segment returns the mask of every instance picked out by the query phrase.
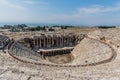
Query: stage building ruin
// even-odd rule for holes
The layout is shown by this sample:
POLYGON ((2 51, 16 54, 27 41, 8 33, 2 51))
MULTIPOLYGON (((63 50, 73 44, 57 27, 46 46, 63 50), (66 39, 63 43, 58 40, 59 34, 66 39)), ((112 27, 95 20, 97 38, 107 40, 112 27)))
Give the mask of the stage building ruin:
POLYGON ((26 38, 23 39, 18 42, 21 43, 37 52, 42 55, 42 58, 45 58, 47 56, 53 56, 57 55, 68 54, 73 50, 74 46, 78 44, 85 36, 84 34, 77 35, 77 34, 70 33, 58 34, 59 33, 53 34, 52 33, 48 34, 49 33, 45 34, 41 33, 41 34, 36 35, 26 38))

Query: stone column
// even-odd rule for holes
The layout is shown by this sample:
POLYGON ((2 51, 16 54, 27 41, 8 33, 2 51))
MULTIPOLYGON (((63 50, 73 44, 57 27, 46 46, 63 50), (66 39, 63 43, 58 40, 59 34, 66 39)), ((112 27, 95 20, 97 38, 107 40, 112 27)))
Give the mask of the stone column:
POLYGON ((41 48, 41 38, 39 38, 40 44, 39 43, 39 48, 41 48))
POLYGON ((68 37, 66 35, 66 45, 64 46, 68 46, 68 37))
POLYGON ((38 41, 38 37, 37 40, 37 49, 39 46, 38 41))
POLYGON ((61 36, 61 47, 63 47, 63 36, 61 36))
POLYGON ((43 52, 41 50, 41 57, 43 60, 43 52))
POLYGON ((48 37, 46 37, 46 48, 48 48, 48 37))
POLYGON ((44 37, 44 48, 46 48, 46 37, 44 37))
POLYGON ((58 41, 59 37, 58 35, 57 38, 57 47, 59 47, 59 39, 58 41))
POLYGON ((70 35, 68 38, 69 42, 68 40, 68 46, 70 46, 70 35))
POLYGON ((44 51, 43 57, 45 60, 45 53, 44 51))
POLYGON ((35 39, 33 39, 33 46, 35 49, 35 39))
POLYGON ((35 37, 35 48, 37 45, 37 41, 35 37))
POLYGON ((62 43, 61 37, 60 35, 60 48, 62 43))
POLYGON ((50 47, 52 47, 52 40, 50 36, 50 47))
POLYGON ((69 37, 68 35, 67 46, 69 46, 69 37))
POLYGON ((62 37, 62 45, 64 48, 64 37, 62 37))
POLYGON ((38 50, 40 47, 40 41, 38 37, 38 50))
POLYGON ((51 41, 52 43, 52 49, 53 47, 53 36, 51 41))

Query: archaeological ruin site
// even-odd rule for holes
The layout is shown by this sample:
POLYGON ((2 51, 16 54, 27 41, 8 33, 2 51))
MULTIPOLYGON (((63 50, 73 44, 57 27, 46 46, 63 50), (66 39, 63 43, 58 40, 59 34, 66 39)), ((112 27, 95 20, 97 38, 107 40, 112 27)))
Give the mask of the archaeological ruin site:
POLYGON ((0 49, 1 47, 0 54, 0 80, 120 80, 120 76, 119 78, 120 72, 120 35, 119 28, 100 29, 98 28, 86 28, 82 29, 80 28, 78 29, 70 29, 62 31, 46 32, 5 32, 1 34, 0 35, 0 49))

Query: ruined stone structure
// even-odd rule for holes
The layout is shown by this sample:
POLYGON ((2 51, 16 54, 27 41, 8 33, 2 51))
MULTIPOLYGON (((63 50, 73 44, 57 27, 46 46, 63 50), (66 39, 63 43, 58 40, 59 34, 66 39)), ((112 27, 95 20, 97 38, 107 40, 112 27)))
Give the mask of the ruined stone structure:
MULTIPOLYGON (((31 48, 29 47, 23 46, 28 43, 21 44, 16 41, 21 39, 23 39, 27 36, 28 38, 32 38, 29 36, 34 36, 39 32, 32 32, 22 33, 24 35, 20 37, 21 33, 16 34, 17 33, 10 33, 8 34, 12 36, 9 37, 15 39, 11 41, 6 49, 6 54, 4 53, 0 50, 0 80, 120 80, 120 63, 119 65, 120 59, 120 47, 117 47, 117 45, 120 46, 120 37, 119 28, 110 30, 112 29, 103 30, 103 32, 102 32, 97 29, 94 33, 94 31, 87 34, 88 35, 75 46, 71 47, 67 47, 53 48, 43 49, 45 48, 38 49, 38 52, 35 51, 31 48), (39 51, 45 52, 45 51, 50 53, 51 55, 51 51, 54 51, 55 56, 46 57, 46 59, 42 58, 43 56, 42 57, 39 53, 39 51), (68 48, 74 48, 69 55, 66 50, 68 48), (67 54, 61 54, 64 50, 66 51, 67 54), (20 38, 16 40, 16 36, 20 38), (57 55, 56 54, 59 52, 60 54, 57 55), (57 50, 61 50, 61 52, 60 52, 57 50), (105 36, 105 40, 104 38, 105 36)), ((2 39, 4 38, 0 38, 0 39, 3 43, 2 39)), ((28 46, 30 44, 26 45, 28 46)), ((46 53, 41 53, 44 54, 46 53)))
POLYGON ((31 47, 34 49, 50 49, 55 48, 68 47, 75 46, 78 42, 78 37, 80 36, 72 34, 68 33, 70 34, 41 34, 33 36, 30 38, 26 38, 24 39, 26 43, 29 43, 30 44, 30 48, 31 47))
MULTIPOLYGON (((72 54, 74 53, 70 53, 72 51, 73 47, 60 47, 49 49, 45 49, 43 48, 39 49, 39 51, 38 52, 31 49, 13 40, 10 40, 10 41, 7 46, 8 47, 7 51, 8 49, 8 54, 13 58, 17 60, 22 62, 27 63, 33 64, 46 66, 59 67, 81 67, 92 66, 105 63, 109 62, 115 58, 116 57, 116 53, 114 49, 108 44, 102 41, 91 38, 86 36, 87 37, 83 36, 87 39, 89 39, 94 42, 95 42, 100 45, 100 43, 102 48, 103 46, 106 47, 106 53, 106 54, 110 56, 106 57, 104 58, 106 59, 102 59, 102 57, 98 57, 101 59, 97 60, 96 60, 97 58, 88 63, 89 62, 85 63, 80 63, 80 59, 77 58, 80 56, 78 51, 77 55, 76 53, 72 54), (73 62, 73 64, 69 63, 65 64, 56 64, 56 62, 54 63, 50 62, 46 60, 46 56, 50 56, 55 57, 53 56, 58 55, 69 54, 69 52, 73 58, 75 54, 77 56, 74 58, 77 63, 78 64, 74 64, 73 62), (108 51, 111 53, 107 53, 108 51)), ((76 39, 80 40, 83 38, 80 38, 79 35, 76 39)), ((105 56, 105 52, 104 54, 99 54, 101 55, 97 54, 99 56, 103 55, 104 56, 105 56)), ((66 59, 64 60, 68 59, 72 59, 72 57, 70 58, 63 57, 66 59)), ((55 58, 53 59, 57 59, 59 62, 59 59, 55 58)), ((91 43, 92 45, 93 47, 93 43, 91 43)), ((74 49, 77 50, 77 49, 78 48, 74 49)), ((2 39, 1 37, 0 40, 2 39)), ((51 60, 50 58, 49 60, 51 60)))
POLYGON ((40 53, 41 55, 45 55, 43 57, 44 59, 46 55, 46 57, 49 56, 53 56, 66 54, 70 54, 70 53, 73 49, 73 47, 68 47, 64 48, 53 49, 45 50, 41 49, 37 52, 40 53))
POLYGON ((0 35, 0 49, 1 49, 8 44, 9 40, 10 40, 9 37, 2 35, 0 35))
POLYGON ((59 34, 43 34, 35 35, 29 38, 25 38, 21 41, 18 42, 22 43, 28 47, 29 47, 35 51, 41 54, 42 55, 44 56, 41 58, 45 58, 45 56, 53 56, 57 55, 68 54, 72 51, 74 46, 78 44, 79 42, 80 41, 86 36, 82 34, 81 35, 77 35, 70 33, 62 34, 63 33, 59 34))
POLYGON ((14 41, 11 41, 11 42, 8 47, 9 49, 9 53, 12 53, 9 55, 14 56, 21 58, 25 58, 24 59, 26 58, 33 61, 41 61, 42 63, 42 60, 41 55, 34 51, 18 43, 14 41))
POLYGON ((92 40, 97 41, 102 44, 106 46, 107 47, 112 51, 110 56, 108 58, 101 60, 101 59, 96 62, 94 62, 83 64, 78 61, 80 64, 68 64, 70 63, 66 64, 57 64, 51 63, 48 61, 47 61, 44 59, 42 58, 45 58, 45 55, 42 54, 42 55, 32 50, 30 50, 30 48, 25 47, 22 45, 18 43, 17 43, 14 41, 11 42, 8 47, 8 54, 15 59, 22 62, 27 63, 38 65, 44 66, 57 67, 81 67, 92 66, 101 64, 109 62, 115 58, 116 57, 116 53, 114 49, 108 44, 106 43, 92 38, 86 37, 87 38, 92 40))

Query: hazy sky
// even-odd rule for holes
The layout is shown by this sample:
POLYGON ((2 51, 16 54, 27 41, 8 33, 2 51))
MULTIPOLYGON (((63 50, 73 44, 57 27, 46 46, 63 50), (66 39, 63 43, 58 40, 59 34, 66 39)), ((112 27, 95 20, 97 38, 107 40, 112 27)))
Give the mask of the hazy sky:
POLYGON ((0 0, 0 22, 16 22, 33 23, 46 23, 63 24, 70 24, 87 25, 119 25, 120 23, 120 0, 0 0))

